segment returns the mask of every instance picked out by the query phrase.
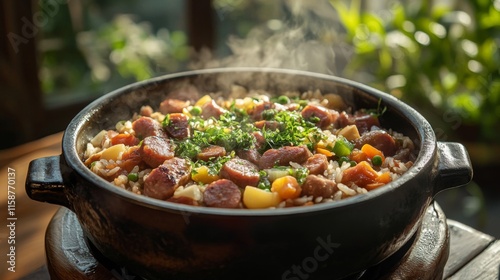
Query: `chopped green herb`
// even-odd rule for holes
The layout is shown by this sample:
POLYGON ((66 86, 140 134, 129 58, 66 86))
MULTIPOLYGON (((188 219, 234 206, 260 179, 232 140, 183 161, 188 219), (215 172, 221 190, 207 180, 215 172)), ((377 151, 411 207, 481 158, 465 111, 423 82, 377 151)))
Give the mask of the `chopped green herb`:
POLYGON ((343 136, 339 136, 337 139, 333 148, 333 152, 334 152, 336 156, 340 157, 349 156, 352 151, 354 147, 354 144, 350 142, 344 137, 343 136))

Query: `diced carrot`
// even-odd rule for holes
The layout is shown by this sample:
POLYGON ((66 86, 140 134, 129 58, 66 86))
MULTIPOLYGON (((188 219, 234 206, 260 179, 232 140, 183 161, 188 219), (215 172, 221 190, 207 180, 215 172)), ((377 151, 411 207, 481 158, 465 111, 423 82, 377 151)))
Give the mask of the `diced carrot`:
POLYGON ((377 182, 376 183, 372 183, 365 185, 367 186, 363 187, 369 191, 373 190, 384 185, 384 183, 381 183, 377 182))
POLYGON ((376 178, 376 181, 380 183, 386 184, 392 181, 392 176, 391 178, 390 172, 386 172, 380 175, 376 178))
POLYGON ((342 183, 347 184, 351 182, 355 183, 358 187, 365 187, 369 184, 375 183, 376 179, 379 175, 371 166, 368 162, 362 161, 355 166, 347 169, 343 171, 342 183))
POLYGON ((364 144, 360 150, 366 154, 368 158, 372 159, 374 156, 379 155, 382 159, 382 163, 385 159, 385 158, 382 151, 381 151, 369 144, 364 144))
POLYGON ((334 154, 330 151, 326 149, 317 147, 316 150, 316 152, 324 155, 328 157, 334 156, 332 155, 334 154))
POLYGON ((349 158, 357 163, 359 163, 363 161, 366 161, 368 158, 366 154, 360 150, 354 149, 356 150, 353 150, 349 158))
POLYGON ((390 172, 386 172, 382 174, 375 178, 375 182, 366 185, 365 188, 370 191, 386 184, 392 181, 392 176, 391 178, 390 172))
POLYGON ((296 198, 300 196, 302 190, 295 177, 288 175, 287 176, 281 177, 277 179, 273 182, 271 186, 271 190, 272 192, 276 192, 280 197, 283 200, 296 198))

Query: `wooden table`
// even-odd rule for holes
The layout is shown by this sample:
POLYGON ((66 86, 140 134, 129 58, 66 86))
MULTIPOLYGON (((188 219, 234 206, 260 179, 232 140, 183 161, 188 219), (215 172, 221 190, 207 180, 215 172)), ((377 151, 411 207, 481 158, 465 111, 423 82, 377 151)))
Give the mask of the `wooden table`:
MULTIPOLYGON (((0 260, 2 264, 0 272, 0 279, 12 279, 41 280, 50 278, 46 267, 44 243, 45 233, 47 226, 59 207, 54 205, 32 201, 26 194, 24 187, 28 164, 32 159, 60 154, 62 133, 58 133, 37 141, 32 142, 18 147, 0 152, 0 177, 1 187, 0 203, 2 208, 1 212, 6 213, 8 209, 7 202, 7 196, 8 168, 15 170, 15 218, 15 236, 16 272, 9 272, 7 263, 10 246, 7 242, 9 238, 8 222, 5 217, 0 234, 0 260)), ((450 236, 450 254, 444 272, 444 279, 500 279, 500 241, 492 237, 456 221, 448 220, 450 236)))

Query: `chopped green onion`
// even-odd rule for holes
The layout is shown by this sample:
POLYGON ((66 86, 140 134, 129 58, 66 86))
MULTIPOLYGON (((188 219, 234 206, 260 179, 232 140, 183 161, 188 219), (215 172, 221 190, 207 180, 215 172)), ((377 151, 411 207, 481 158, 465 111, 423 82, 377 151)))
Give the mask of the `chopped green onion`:
POLYGON ((333 148, 333 152, 334 152, 336 156, 340 157, 349 156, 352 151, 354 147, 354 144, 350 142, 345 138, 341 136, 342 137, 337 138, 337 139, 333 148))
POLYGON ((137 173, 129 173, 127 177, 128 177, 128 180, 133 182, 137 182, 139 178, 137 173))
POLYGON ((382 165, 382 157, 378 155, 374 155, 376 156, 373 156, 372 160, 371 160, 373 165, 376 166, 378 166, 382 165))

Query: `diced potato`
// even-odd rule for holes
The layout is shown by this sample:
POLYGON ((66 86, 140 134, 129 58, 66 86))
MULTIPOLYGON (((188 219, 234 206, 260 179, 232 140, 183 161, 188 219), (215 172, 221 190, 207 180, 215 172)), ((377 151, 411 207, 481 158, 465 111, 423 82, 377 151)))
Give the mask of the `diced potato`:
POLYGON ((90 141, 90 143, 94 146, 98 146, 100 147, 104 136, 105 136, 107 132, 106 130, 102 130, 95 136, 90 141))
POLYGON ((124 144, 118 144, 108 148, 103 151, 101 157, 102 159, 111 160, 116 160, 121 159, 121 155, 126 151, 126 148, 124 144))
POLYGON ((201 200, 202 194, 200 188, 196 185, 190 185, 192 186, 184 187, 186 188, 182 187, 177 188, 173 196, 176 197, 187 197, 197 201, 201 200))
POLYGON ((195 170, 195 172, 192 176, 192 180, 199 183, 208 184, 219 179, 220 177, 217 175, 213 175, 209 173, 209 170, 207 166, 201 166, 195 170))
POLYGON ((285 169, 281 168, 271 168, 264 170, 267 172, 269 181, 272 182, 279 178, 289 175, 290 175, 290 170, 289 168, 285 169))
POLYGON ((246 207, 250 209, 262 209, 277 206, 281 201, 280 197, 277 193, 273 192, 269 192, 252 186, 247 186, 243 193, 243 202, 246 207))
POLYGON ((340 95, 332 93, 328 93, 323 95, 324 99, 328 100, 328 102, 327 107, 331 109, 342 109, 346 107, 345 103, 340 95))
POLYGON ((199 99, 195 104, 195 106, 200 106, 200 107, 211 101, 212 99, 209 95, 205 95, 199 99))
POLYGON ((356 125, 349 125, 345 127, 338 132, 338 135, 340 135, 344 136, 347 140, 352 141, 357 139, 360 138, 360 135, 356 125))

